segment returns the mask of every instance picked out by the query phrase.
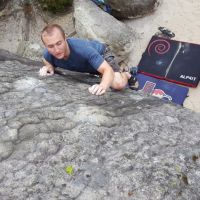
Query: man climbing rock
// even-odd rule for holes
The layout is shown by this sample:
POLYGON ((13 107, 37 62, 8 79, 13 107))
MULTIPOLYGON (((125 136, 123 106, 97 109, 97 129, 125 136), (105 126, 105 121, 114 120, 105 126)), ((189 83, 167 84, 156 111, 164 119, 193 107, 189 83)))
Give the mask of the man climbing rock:
POLYGON ((39 73, 41 76, 54 75, 54 68, 59 67, 68 70, 80 72, 85 73, 97 74, 101 76, 101 81, 99 84, 95 84, 89 87, 89 92, 94 95, 103 95, 107 90, 110 87, 117 90, 121 90, 126 87, 128 82, 134 87, 136 81, 135 77, 132 76, 130 72, 121 72, 119 67, 117 63, 115 62, 115 58, 107 45, 106 45, 94 40, 86 40, 75 38, 66 38, 64 31, 61 26, 55 24, 47 25, 42 31, 41 38, 46 48, 43 59, 44 65, 40 70, 39 73))

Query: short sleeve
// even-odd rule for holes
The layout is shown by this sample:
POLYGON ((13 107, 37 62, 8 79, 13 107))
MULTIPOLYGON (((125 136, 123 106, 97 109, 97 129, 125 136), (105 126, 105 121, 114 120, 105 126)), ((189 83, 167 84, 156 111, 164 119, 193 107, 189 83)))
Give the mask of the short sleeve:
POLYGON ((102 63, 103 63, 104 59, 99 52, 95 50, 96 49, 90 47, 89 49, 88 47, 88 63, 96 70, 99 68, 102 63))

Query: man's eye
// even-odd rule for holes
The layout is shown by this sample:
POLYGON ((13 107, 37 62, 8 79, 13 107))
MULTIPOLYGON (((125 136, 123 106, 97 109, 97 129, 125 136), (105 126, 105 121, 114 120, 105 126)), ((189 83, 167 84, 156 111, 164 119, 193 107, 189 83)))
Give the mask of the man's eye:
POLYGON ((62 44, 61 40, 60 42, 57 43, 58 46, 62 44))
POLYGON ((51 48, 49 49, 53 48, 53 45, 49 45, 48 48, 51 48))

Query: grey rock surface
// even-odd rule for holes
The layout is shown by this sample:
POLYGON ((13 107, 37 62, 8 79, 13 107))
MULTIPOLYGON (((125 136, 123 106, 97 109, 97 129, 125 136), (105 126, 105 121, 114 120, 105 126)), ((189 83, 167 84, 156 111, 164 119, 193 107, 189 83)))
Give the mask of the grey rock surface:
POLYGON ((86 74, 72 73, 65 70, 50 77, 42 78, 38 76, 39 66, 32 64, 21 58, 10 60, 14 56, 8 54, 0 57, 0 142, 0 200, 18 199, 23 200, 37 200, 41 199, 58 200, 74 199, 81 200, 123 200, 127 199, 140 200, 166 200, 177 199, 198 200, 200 196, 200 138, 200 115, 178 106, 166 103, 156 98, 145 96, 127 89, 121 92, 109 91, 103 96, 98 97, 89 94, 88 87, 95 82, 99 80, 86 74), (74 171, 71 175, 64 170, 71 165, 74 171))
POLYGON ((101 9, 94 3, 90 0, 74 0, 74 8, 75 28, 77 33, 79 37, 92 39, 96 39, 109 45, 114 53, 116 54, 120 61, 126 59, 131 51, 133 50, 133 45, 136 35, 133 29, 129 27, 112 16, 105 12, 101 9))

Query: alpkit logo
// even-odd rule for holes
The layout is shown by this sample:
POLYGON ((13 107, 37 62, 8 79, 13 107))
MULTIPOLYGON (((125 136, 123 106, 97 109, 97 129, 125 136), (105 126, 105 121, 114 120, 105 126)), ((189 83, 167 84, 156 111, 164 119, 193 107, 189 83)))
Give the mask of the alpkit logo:
POLYGON ((190 76, 184 75, 180 75, 180 78, 183 79, 188 80, 188 79, 192 81, 195 81, 197 77, 190 76))

